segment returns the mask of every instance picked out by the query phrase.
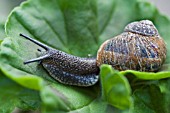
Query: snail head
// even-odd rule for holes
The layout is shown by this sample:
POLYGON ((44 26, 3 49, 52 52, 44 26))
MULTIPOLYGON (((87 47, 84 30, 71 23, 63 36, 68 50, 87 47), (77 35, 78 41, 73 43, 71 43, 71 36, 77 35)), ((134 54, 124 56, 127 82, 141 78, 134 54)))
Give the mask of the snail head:
POLYGON ((42 43, 27 36, 23 34, 21 34, 19 35, 27 39, 28 40, 29 40, 34 43, 43 48, 45 51, 40 50, 42 49, 37 49, 40 53, 41 51, 41 56, 37 58, 32 59, 24 62, 24 64, 28 64, 34 62, 40 62, 44 59, 49 58, 50 54, 48 53, 50 53, 52 49, 46 45, 42 43))

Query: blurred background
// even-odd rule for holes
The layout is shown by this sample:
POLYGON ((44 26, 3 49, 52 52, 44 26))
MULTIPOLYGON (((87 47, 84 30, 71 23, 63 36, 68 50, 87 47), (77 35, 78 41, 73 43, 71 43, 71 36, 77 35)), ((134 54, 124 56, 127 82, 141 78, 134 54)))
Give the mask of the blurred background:
MULTIPOLYGON (((5 21, 7 17, 10 12, 14 7, 19 5, 21 2, 26 1, 24 0, 0 0, 0 22, 1 22, 5 21)), ((149 1, 156 5, 158 9, 159 9, 161 13, 169 16, 170 18, 170 0, 147 0, 149 1)))
POLYGON ((6 20, 7 18, 7 17, 12 9, 17 6, 22 2, 26 0, 0 0, 0 22, 2 22, 6 20))
POLYGON ((147 0, 149 1, 154 4, 155 4, 162 14, 168 15, 170 18, 170 0, 147 0))

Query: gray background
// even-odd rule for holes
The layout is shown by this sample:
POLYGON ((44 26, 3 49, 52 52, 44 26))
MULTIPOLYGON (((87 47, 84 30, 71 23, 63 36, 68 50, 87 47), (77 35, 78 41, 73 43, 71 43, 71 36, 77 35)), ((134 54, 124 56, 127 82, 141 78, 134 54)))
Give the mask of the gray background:
POLYGON ((152 3, 156 6, 157 6, 157 7, 160 11, 161 13, 169 16, 170 18, 170 0, 147 0, 150 1, 152 3))

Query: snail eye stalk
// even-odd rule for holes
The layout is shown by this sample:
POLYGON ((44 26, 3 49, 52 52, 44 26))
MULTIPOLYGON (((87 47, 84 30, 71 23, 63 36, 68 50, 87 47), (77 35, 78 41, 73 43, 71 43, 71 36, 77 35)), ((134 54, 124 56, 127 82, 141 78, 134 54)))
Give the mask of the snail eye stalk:
POLYGON ((38 45, 47 51, 49 50, 49 47, 46 45, 36 40, 29 37, 25 35, 20 33, 19 35, 23 37, 28 40, 29 40, 34 43, 38 45))

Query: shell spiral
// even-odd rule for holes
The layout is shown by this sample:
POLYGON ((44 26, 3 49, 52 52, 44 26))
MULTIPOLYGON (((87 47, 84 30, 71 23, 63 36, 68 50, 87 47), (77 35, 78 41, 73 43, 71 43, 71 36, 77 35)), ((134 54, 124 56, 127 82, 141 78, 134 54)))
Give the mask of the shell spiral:
POLYGON ((99 66, 102 64, 108 64, 118 70, 134 70, 151 72, 158 71, 161 67, 166 58, 166 46, 164 41, 159 34, 158 31, 151 21, 147 20, 143 20, 138 22, 133 22, 127 25, 125 28, 123 33, 119 35, 104 42, 100 47, 98 51, 97 60, 97 66, 99 66))

